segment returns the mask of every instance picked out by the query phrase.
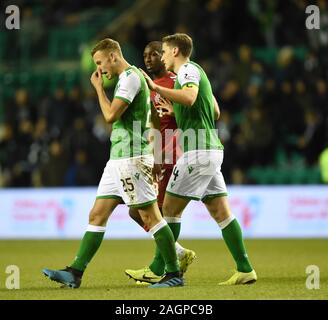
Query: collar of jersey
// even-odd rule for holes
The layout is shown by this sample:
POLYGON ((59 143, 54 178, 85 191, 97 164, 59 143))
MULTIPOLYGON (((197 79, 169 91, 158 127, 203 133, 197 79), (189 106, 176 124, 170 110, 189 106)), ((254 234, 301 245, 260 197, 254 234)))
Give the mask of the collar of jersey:
POLYGON ((121 78, 127 70, 131 69, 133 67, 131 64, 130 66, 123 70, 123 72, 119 75, 119 79, 121 79, 121 78))

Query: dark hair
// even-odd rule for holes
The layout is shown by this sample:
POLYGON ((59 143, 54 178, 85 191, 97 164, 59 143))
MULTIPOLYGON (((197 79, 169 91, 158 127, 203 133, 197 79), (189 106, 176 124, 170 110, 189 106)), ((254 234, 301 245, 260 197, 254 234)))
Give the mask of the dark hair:
POLYGON ((161 52, 162 48, 162 42, 160 41, 152 41, 150 42, 146 45, 145 49, 148 48, 150 48, 158 51, 161 52))
POLYGON ((175 34, 163 37, 162 40, 163 43, 167 43, 170 46, 174 46, 178 47, 181 53, 184 57, 190 57, 193 47, 193 42, 191 37, 186 34, 182 33, 177 33, 175 34))

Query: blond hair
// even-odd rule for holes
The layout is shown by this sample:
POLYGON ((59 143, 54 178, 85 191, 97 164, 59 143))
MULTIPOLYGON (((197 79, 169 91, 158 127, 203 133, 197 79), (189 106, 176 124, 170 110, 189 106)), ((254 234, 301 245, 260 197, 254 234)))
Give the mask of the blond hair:
POLYGON ((118 52, 121 57, 122 55, 122 53, 121 48, 118 42, 112 39, 108 38, 106 38, 97 43, 93 49, 92 49, 91 53, 92 57, 98 51, 103 51, 114 52, 112 51, 118 52))

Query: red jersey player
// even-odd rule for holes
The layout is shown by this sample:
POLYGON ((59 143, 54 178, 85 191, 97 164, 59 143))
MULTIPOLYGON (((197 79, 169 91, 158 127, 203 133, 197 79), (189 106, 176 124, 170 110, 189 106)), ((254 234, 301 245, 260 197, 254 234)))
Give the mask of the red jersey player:
MULTIPOLYGON (((174 133, 177 128, 177 125, 174 116, 169 114, 171 110, 166 110, 163 106, 168 105, 158 93, 151 91, 151 99, 153 106, 157 109, 160 125, 160 130, 162 138, 162 159, 161 172, 158 178, 158 205, 160 209, 162 208, 166 187, 173 170, 174 166, 179 155, 179 151, 177 150, 176 137, 174 133)), ((160 77, 154 77, 154 82, 162 86, 169 88, 173 88, 176 76, 173 72, 168 72, 164 69, 164 74, 160 77)), ((146 56, 145 61, 146 67, 149 72, 153 74, 152 71, 153 66, 150 55, 153 53, 149 47, 145 49, 146 56)))
MULTIPOLYGON (((152 119, 155 128, 159 127, 162 138, 162 152, 161 156, 162 164, 156 164, 156 156, 155 158, 154 175, 157 176, 158 190, 158 205, 161 211, 163 203, 166 187, 172 173, 174 166, 179 155, 179 150, 177 144, 177 140, 174 132, 177 128, 176 122, 174 117, 171 103, 162 98, 157 92, 151 92, 151 98, 152 104, 155 109, 152 109, 153 114, 152 119), (157 116, 154 114, 157 109, 157 116)), ((152 41, 145 47, 143 56, 145 65, 147 70, 151 75, 155 83, 173 89, 176 77, 174 73, 167 71, 161 59, 162 53, 162 43, 158 41, 152 41)), ((164 273, 162 266, 164 264, 159 261, 162 257, 156 253, 154 260, 149 267, 137 270, 125 270, 126 274, 137 281, 137 283, 143 283, 147 282, 151 283, 158 282, 164 273)), ((191 250, 184 248, 178 243, 176 243, 176 248, 180 264, 180 268, 183 273, 186 272, 187 268, 196 257, 195 253, 191 250)), ((136 210, 130 209, 129 214, 135 221, 147 231, 149 230, 144 224, 141 218, 136 210)))

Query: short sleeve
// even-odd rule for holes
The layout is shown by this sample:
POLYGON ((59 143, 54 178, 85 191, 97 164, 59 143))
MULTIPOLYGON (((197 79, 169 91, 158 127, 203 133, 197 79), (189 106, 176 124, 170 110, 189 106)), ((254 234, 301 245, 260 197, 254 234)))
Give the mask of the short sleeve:
POLYGON ((125 72, 125 73, 119 81, 117 85, 117 90, 116 90, 114 98, 117 98, 122 100, 130 104, 133 100, 140 90, 141 86, 141 82, 139 76, 134 72, 125 72))
POLYGON ((179 70, 177 75, 177 79, 179 83, 181 86, 182 87, 185 85, 190 83, 199 86, 200 78, 200 73, 198 68, 194 65, 190 63, 189 63, 182 65, 179 70))

